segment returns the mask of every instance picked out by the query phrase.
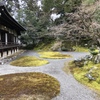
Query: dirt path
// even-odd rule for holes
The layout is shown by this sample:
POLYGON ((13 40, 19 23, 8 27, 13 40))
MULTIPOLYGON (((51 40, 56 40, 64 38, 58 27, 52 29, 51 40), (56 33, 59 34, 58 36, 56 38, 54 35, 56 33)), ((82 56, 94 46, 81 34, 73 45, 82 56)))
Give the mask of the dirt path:
MULTIPOLYGON (((58 78, 56 79, 60 82, 61 86, 61 90, 60 94, 56 97, 51 100, 100 100, 100 98, 97 99, 96 97, 97 95, 92 91, 86 87, 76 81, 71 74, 66 74, 62 69, 64 66, 64 62, 69 61, 76 58, 82 57, 86 55, 86 53, 70 52, 66 53, 68 52, 63 52, 61 53, 69 54, 73 56, 73 58, 61 59, 48 59, 48 60, 50 63, 46 65, 39 67, 17 67, 9 65, 9 63, 4 65, 0 65, 0 75, 15 73, 30 72, 42 72, 50 75, 56 78, 58 78)), ((26 55, 31 55, 39 57, 39 56, 36 52, 30 51, 26 51, 26 52, 21 55, 21 56, 26 55)))

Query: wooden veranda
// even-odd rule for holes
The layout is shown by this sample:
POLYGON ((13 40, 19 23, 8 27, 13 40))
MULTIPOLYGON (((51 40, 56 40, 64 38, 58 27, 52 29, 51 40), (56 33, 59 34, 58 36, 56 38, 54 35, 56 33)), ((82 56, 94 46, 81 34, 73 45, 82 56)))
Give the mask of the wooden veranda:
POLYGON ((21 33, 22 31, 26 31, 26 29, 22 26, 10 15, 5 6, 3 3, 0 3, 0 57, 1 57, 5 56, 3 54, 5 51, 8 56, 10 50, 11 54, 13 50, 14 51, 18 51, 17 50, 20 45, 18 42, 18 37, 21 33))

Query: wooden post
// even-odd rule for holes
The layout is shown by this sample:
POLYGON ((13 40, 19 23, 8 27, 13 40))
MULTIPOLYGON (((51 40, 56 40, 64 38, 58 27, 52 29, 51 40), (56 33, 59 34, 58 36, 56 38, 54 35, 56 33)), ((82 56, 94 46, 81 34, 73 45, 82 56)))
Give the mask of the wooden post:
POLYGON ((7 50, 7 57, 8 55, 8 48, 7 50))
POLYGON ((1 57, 3 57, 3 50, 1 50, 1 57))
POLYGON ((11 55, 12 53, 12 47, 11 49, 11 55))
POLYGON ((15 53, 15 48, 13 48, 13 53, 15 53))

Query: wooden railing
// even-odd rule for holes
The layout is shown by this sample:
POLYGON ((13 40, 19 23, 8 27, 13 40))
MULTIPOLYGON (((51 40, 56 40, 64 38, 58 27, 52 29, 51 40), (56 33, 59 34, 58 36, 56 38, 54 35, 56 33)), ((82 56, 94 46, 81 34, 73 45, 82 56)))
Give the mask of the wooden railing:
POLYGON ((0 49, 8 48, 20 46, 20 44, 11 42, 4 43, 6 42, 0 42, 0 49))

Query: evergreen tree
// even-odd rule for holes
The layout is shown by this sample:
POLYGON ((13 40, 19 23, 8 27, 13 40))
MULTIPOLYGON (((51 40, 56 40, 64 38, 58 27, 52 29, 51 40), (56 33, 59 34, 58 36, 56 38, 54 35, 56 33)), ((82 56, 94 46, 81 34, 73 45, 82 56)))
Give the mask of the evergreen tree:
MULTIPOLYGON (((41 37, 45 35, 47 32, 48 21, 49 19, 45 17, 45 13, 39 9, 38 4, 37 6, 37 1, 35 0, 27 0, 29 1, 25 0, 24 1, 23 10, 21 9, 19 10, 20 18, 17 17, 17 20, 18 18, 20 22, 24 25, 25 25, 25 26, 27 29, 27 34, 28 36, 29 34, 28 39, 30 38, 31 41, 28 41, 31 43, 35 43, 33 42, 37 40, 36 39, 41 37), (21 20, 19 19, 24 18, 21 20)), ((27 39, 26 37, 25 39, 27 39)), ((26 43, 28 44, 30 43, 26 43)))
POLYGON ((57 13, 60 13, 71 12, 75 10, 77 6, 79 6, 81 4, 81 0, 43 0, 43 8, 44 12, 50 12, 51 9, 55 8, 57 13))
MULTIPOLYGON (((25 38, 27 41, 27 39, 29 40, 30 39, 29 43, 34 43, 35 39, 40 38, 44 36, 48 33, 47 28, 51 25, 50 16, 53 11, 58 14, 62 14, 63 15, 67 12, 71 12, 75 10, 73 9, 77 9, 76 8, 81 2, 81 0, 42 0, 42 10, 40 10, 37 4, 38 0, 13 0, 7 1, 9 0, 4 0, 7 5, 6 5, 8 9, 16 19, 16 20, 22 24, 27 30, 27 34, 26 34, 22 36, 25 37, 27 36, 25 35, 29 35, 27 37, 29 38, 25 38)), ((27 44, 29 44, 28 42, 27 44)))

